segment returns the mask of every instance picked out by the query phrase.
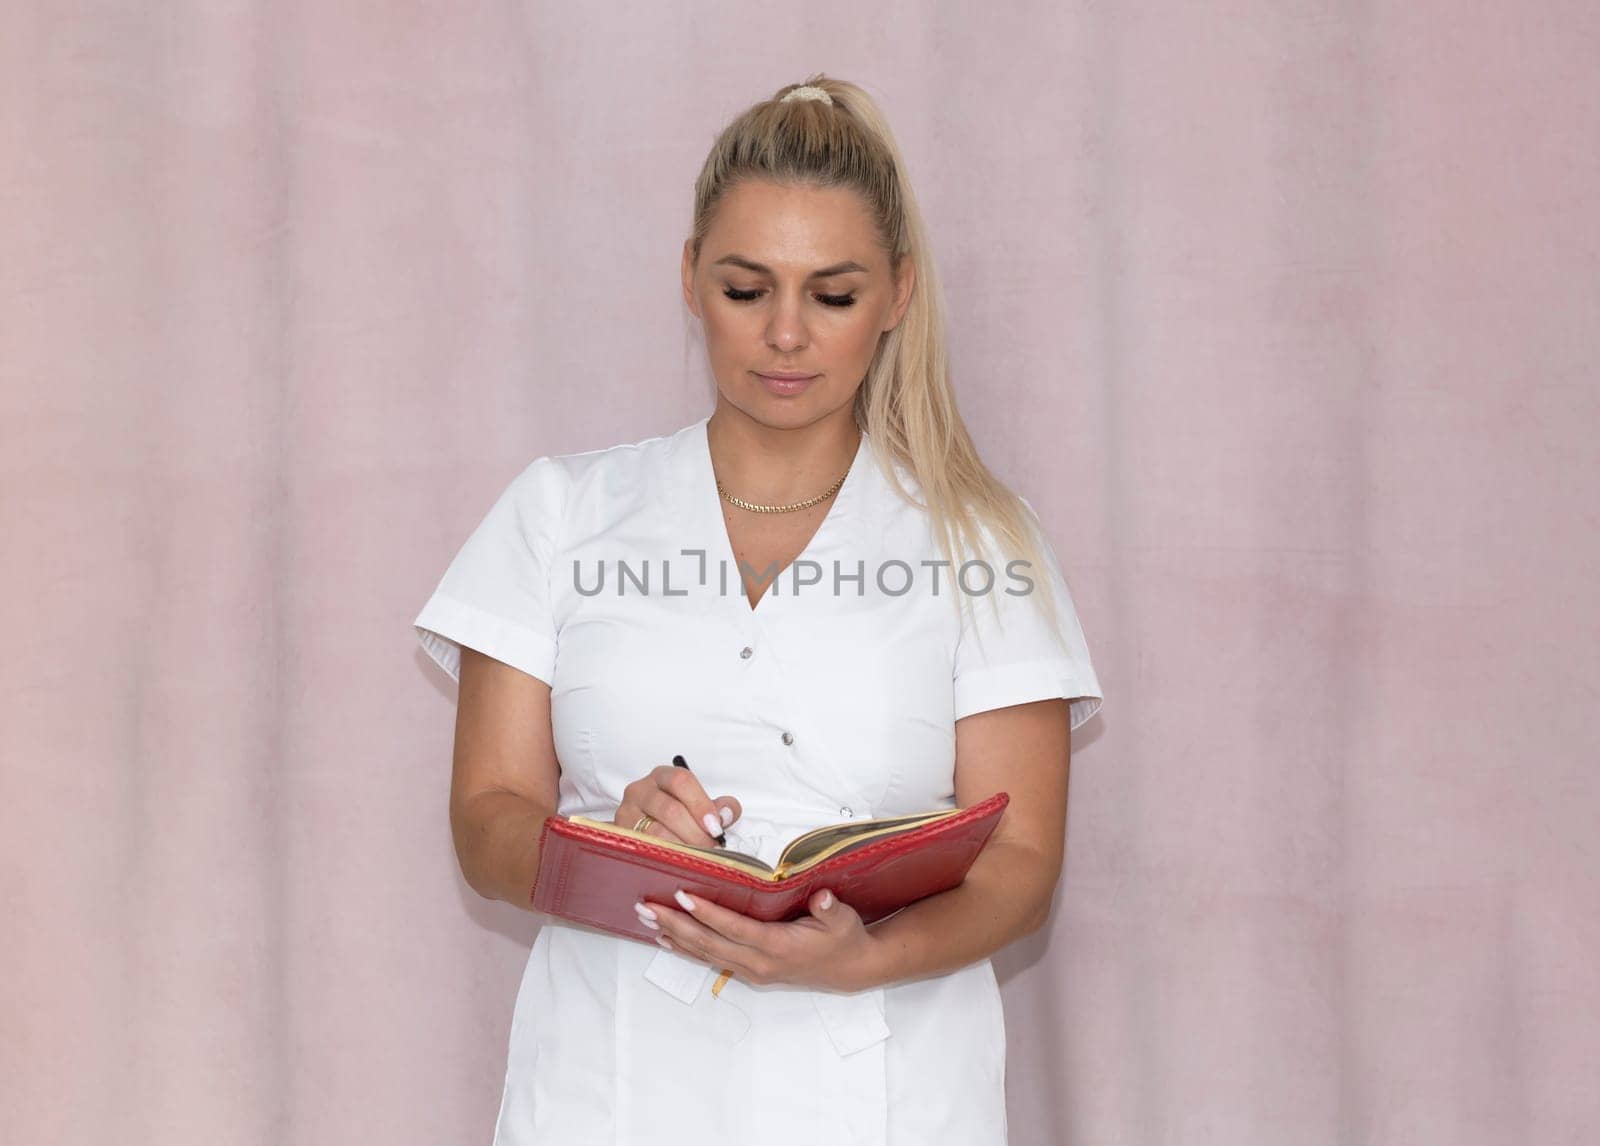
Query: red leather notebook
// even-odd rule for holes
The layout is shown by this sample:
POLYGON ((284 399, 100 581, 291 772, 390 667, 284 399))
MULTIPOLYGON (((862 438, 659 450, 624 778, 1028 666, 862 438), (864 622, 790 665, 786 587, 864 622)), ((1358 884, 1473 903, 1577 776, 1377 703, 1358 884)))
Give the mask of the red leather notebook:
POLYGON ((787 921, 807 914, 810 894, 826 886, 870 924, 917 900, 958 885, 987 842, 1008 803, 1009 795, 1003 791, 969 807, 828 825, 802 834, 788 844, 775 870, 753 856, 718 848, 701 849, 581 816, 548 816, 542 829, 540 869, 530 896, 533 909, 654 945, 658 933, 642 925, 632 905, 643 898, 670 905, 678 888, 763 921, 787 921))

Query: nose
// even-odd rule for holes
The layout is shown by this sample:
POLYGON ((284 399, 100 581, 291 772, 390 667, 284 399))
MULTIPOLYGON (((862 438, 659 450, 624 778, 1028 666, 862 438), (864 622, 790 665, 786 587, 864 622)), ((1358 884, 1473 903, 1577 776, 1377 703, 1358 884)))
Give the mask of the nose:
POLYGON ((780 301, 773 308, 766 333, 768 342, 776 351, 787 353, 805 348, 809 341, 799 301, 780 301))

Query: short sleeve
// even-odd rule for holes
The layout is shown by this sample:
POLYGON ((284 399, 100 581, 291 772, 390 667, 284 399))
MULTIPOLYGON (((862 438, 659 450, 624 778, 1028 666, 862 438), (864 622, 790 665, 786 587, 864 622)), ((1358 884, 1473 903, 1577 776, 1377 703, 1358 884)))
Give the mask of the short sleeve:
MULTIPOLYGON (((1102 707, 1103 697, 1069 588, 1049 541, 1040 529, 1037 533, 1045 567, 993 565, 993 587, 986 593, 979 593, 984 578, 975 572, 963 582, 972 588, 960 595, 961 630, 954 657, 954 719, 983 711, 1052 698, 1068 699, 1071 730, 1077 729, 1102 707), (1053 591, 1060 633, 1053 631, 1042 597, 1045 582, 1053 591)), ((1032 516, 1032 505, 1021 499, 1032 516)))
POLYGON ((565 503, 566 475, 554 458, 539 457, 513 479, 462 545, 412 625, 425 651, 455 680, 460 680, 461 646, 467 646, 550 684, 554 669, 557 633, 552 609, 551 576, 565 503))

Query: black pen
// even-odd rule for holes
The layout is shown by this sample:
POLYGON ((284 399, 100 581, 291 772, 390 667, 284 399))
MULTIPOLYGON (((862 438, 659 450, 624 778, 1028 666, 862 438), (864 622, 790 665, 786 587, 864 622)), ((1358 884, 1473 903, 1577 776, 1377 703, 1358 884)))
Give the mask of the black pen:
MULTIPOLYGON (((682 755, 675 755, 672 759, 672 764, 676 767, 680 767, 688 770, 688 765, 682 755)), ((717 832, 713 837, 717 846, 722 847, 726 847, 725 833, 721 832, 717 832)))

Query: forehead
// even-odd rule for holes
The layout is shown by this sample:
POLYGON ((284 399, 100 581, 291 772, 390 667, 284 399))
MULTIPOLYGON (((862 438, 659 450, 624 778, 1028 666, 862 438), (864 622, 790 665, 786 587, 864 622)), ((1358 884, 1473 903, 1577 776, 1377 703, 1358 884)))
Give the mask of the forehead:
POLYGON ((878 242, 870 212, 860 194, 848 189, 782 185, 768 181, 746 181, 730 189, 721 200, 705 240, 703 253, 713 259, 731 251, 776 267, 785 264, 804 269, 849 258, 871 265, 878 242))

